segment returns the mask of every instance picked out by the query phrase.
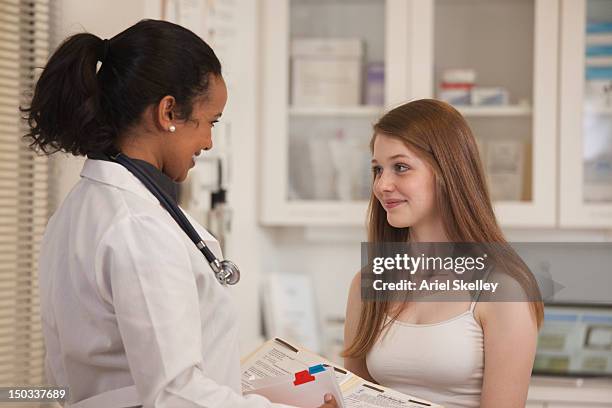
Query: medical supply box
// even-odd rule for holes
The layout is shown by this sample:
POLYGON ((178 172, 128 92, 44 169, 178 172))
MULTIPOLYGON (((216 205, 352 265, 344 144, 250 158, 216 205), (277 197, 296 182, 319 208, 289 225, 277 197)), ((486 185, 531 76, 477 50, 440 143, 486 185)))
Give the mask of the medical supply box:
POLYGON ((292 67, 291 72, 291 100, 294 106, 355 106, 360 104, 361 97, 363 42, 357 38, 339 38, 335 39, 309 38, 297 38, 292 41, 291 48, 292 67))

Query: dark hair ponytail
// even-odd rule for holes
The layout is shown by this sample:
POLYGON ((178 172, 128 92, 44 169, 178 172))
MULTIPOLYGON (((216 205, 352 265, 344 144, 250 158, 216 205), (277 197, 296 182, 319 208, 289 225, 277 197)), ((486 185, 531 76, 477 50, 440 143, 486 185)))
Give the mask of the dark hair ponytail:
POLYGON ((174 96, 177 106, 177 119, 190 119, 195 98, 207 95, 210 74, 221 75, 221 65, 213 51, 203 40, 187 29, 165 21, 143 20, 109 40, 104 40, 92 34, 82 33, 74 35, 65 40, 50 58, 36 85, 30 107, 22 109, 30 129, 24 137, 30 142, 30 146, 47 154, 63 151, 78 155, 112 151, 116 149, 117 139, 122 132, 138 122, 145 109, 152 104, 157 104, 166 95, 174 96), (96 73, 98 61, 102 62, 100 68, 96 73))
MULTIPOLYGON (((102 132, 102 126, 99 85, 96 76, 96 65, 102 40, 94 35, 86 33, 81 33, 68 38, 51 57, 37 82, 31 106, 23 111, 29 112, 27 118, 30 129, 28 136, 32 138, 32 145, 40 148, 46 153, 62 150, 79 155, 80 146, 84 144, 95 145, 108 138, 91 137, 102 132), (49 152, 48 147, 54 149, 49 152)), ((100 146, 103 150, 109 146, 100 146)), ((103 132, 108 135, 108 131, 103 132)))

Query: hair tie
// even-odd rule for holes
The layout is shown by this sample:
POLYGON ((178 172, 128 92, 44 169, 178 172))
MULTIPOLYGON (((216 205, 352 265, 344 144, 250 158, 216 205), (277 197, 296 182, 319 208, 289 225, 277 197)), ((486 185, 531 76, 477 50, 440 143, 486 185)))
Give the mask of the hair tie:
POLYGON ((100 60, 100 62, 104 63, 108 55, 110 46, 110 41, 107 39, 103 39, 103 49, 102 56, 100 60))

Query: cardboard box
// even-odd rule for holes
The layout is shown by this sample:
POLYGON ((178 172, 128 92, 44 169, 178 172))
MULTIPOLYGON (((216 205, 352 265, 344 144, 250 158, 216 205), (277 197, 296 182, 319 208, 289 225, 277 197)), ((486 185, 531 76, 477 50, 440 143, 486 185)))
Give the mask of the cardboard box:
POLYGON ((293 40, 291 50, 292 63, 291 90, 291 100, 293 105, 300 106, 351 106, 360 105, 361 97, 363 42, 359 39, 332 39, 298 38, 293 40))

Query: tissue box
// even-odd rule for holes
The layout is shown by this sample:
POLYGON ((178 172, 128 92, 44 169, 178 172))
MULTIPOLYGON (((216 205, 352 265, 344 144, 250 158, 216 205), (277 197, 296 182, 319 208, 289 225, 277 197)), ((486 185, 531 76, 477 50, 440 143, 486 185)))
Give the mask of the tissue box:
POLYGON ((362 76, 361 74, 362 66, 363 47, 361 39, 331 39, 299 38, 293 40, 291 48, 292 64, 291 93, 293 105, 302 106, 354 106, 360 104, 362 76))
POLYGON ((474 86, 474 83, 476 79, 476 72, 472 69, 445 69, 442 74, 442 82, 439 89, 438 98, 453 105, 471 105, 471 91, 474 86))

